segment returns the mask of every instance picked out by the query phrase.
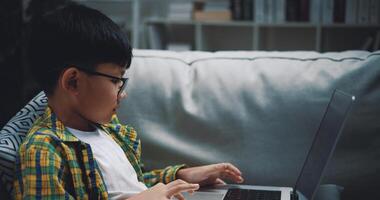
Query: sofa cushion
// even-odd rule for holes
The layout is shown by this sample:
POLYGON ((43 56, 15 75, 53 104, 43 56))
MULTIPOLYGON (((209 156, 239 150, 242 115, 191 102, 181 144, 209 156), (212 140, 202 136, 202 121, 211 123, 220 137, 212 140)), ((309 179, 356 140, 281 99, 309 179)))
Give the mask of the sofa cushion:
POLYGON ((47 99, 44 93, 42 91, 36 96, 23 108, 1 129, 0 134, 0 179, 6 190, 10 195, 13 189, 14 163, 18 148, 34 121, 38 116, 42 115, 46 107, 47 103, 47 99))

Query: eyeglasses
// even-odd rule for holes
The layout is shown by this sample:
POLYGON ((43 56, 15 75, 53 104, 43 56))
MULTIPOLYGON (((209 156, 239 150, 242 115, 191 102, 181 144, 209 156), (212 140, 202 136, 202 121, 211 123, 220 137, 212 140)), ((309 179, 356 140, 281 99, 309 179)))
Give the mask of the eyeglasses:
POLYGON ((121 77, 123 78, 113 76, 111 75, 106 74, 95 71, 89 70, 84 68, 76 67, 78 69, 86 73, 93 75, 101 76, 105 77, 110 78, 121 83, 121 86, 119 87, 118 96, 123 92, 127 84, 128 80, 128 78, 121 77))

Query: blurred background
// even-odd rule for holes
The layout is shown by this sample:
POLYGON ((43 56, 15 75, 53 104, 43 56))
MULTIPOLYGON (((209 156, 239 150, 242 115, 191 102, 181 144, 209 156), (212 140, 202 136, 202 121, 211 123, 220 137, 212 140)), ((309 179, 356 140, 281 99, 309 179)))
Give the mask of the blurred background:
MULTIPOLYGON (((120 26, 126 33, 134 48, 145 49, 164 49, 176 51, 195 51, 248 50, 279 51, 295 51, 302 50, 323 52, 355 50, 377 51, 380 47, 380 0, 375 0, 76 0, 76 1, 97 9, 106 14, 120 26)), ((35 95, 40 92, 29 73, 25 50, 28 22, 35 16, 65 4, 68 0, 0 0, 0 86, 1 92, 0 115, 0 128, 35 95)))

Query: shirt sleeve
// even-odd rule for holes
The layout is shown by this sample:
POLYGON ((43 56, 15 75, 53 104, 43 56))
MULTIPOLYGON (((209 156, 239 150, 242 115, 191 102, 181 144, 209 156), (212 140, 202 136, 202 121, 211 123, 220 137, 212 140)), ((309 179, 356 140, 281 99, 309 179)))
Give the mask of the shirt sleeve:
POLYGON ((143 173, 143 175, 144 181, 147 186, 147 187, 151 187, 160 182, 166 184, 172 181, 176 180, 176 174, 181 168, 185 168, 187 166, 183 164, 181 165, 169 166, 163 169, 153 170, 152 171, 143 173))
MULTIPOLYGON (((126 143, 133 151, 136 161, 136 165, 143 171, 144 166, 141 160, 141 144, 140 140, 137 135, 137 133, 133 127, 126 125, 119 125, 120 121, 116 115, 113 115, 109 127, 113 127, 114 130, 118 130, 119 134, 124 137, 126 143), (121 128, 117 128, 118 125, 121 128)), ((151 187, 160 182, 166 184, 172 181, 176 180, 176 174, 179 169, 186 167, 187 166, 183 164, 181 165, 169 166, 163 169, 159 169, 146 172, 142 173, 142 178, 144 182, 147 187, 151 187)), ((135 164, 133 161, 132 164, 133 165, 135 164)))
POLYGON ((31 146, 26 149, 24 145, 20 147, 19 155, 16 160, 16 178, 14 184, 14 194, 16 200, 23 199, 75 199, 65 190, 64 181, 62 181, 63 172, 62 157, 51 148, 45 146, 41 147, 31 146))

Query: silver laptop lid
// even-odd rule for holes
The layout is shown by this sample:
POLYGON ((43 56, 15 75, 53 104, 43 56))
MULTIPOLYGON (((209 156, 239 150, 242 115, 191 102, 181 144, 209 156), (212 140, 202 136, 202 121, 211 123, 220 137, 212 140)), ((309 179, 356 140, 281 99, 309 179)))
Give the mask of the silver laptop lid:
POLYGON ((300 191, 306 198, 310 200, 314 197, 316 190, 319 186, 322 177, 328 162, 332 155, 343 127, 344 123, 355 97, 339 90, 335 90, 330 100, 315 136, 311 147, 310 148, 302 169, 293 191, 300 191))

